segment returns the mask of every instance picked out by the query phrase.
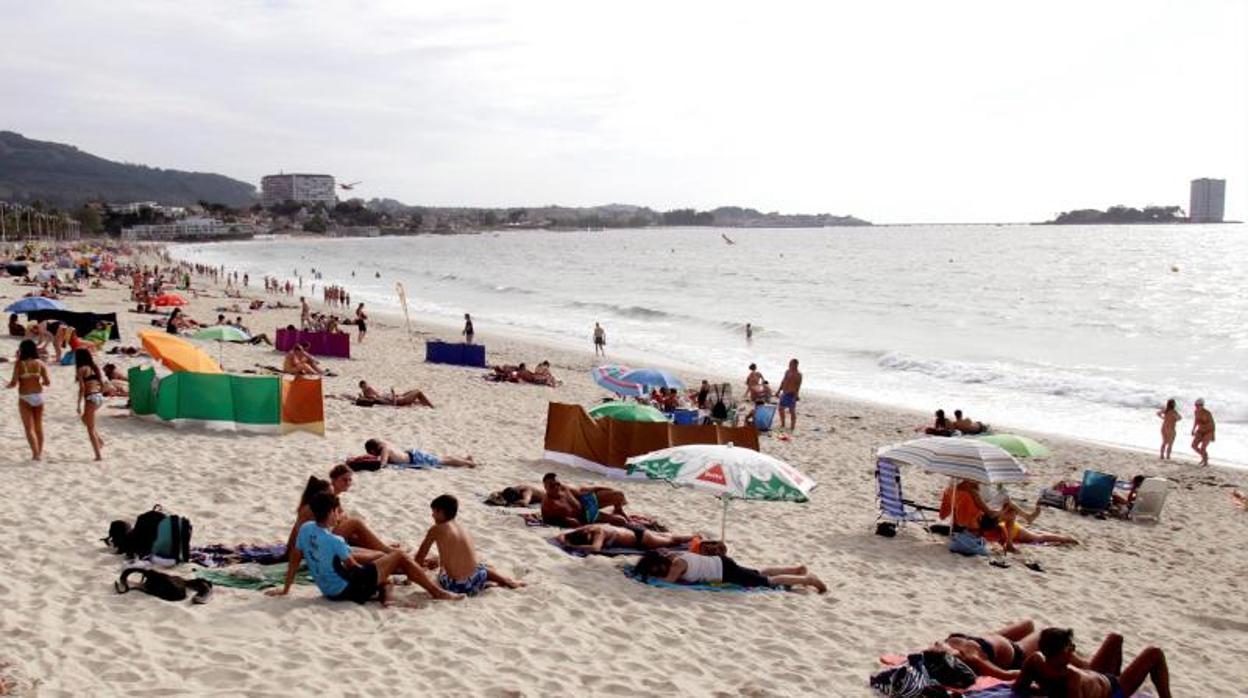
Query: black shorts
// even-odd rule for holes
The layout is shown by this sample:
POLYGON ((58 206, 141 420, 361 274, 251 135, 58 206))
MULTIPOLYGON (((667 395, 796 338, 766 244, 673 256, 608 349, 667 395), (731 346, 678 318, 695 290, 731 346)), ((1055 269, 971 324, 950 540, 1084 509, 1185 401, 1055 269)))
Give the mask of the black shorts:
POLYGON ((358 320, 357 325, 358 331, 361 333, 365 333, 367 330, 367 326, 365 320, 358 320))
POLYGON ((375 565, 370 562, 350 570, 347 578, 348 586, 339 594, 331 598, 336 601, 353 601, 362 604, 374 598, 381 592, 378 571, 375 565))
POLYGON ((722 563, 722 582, 745 587, 754 587, 771 586, 768 578, 756 570, 742 567, 729 557, 725 556, 720 556, 722 563))

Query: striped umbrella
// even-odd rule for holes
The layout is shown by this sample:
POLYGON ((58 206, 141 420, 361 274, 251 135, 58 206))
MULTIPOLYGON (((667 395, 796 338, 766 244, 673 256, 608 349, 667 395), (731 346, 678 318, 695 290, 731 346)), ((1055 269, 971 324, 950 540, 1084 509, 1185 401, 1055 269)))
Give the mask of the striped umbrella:
POLYGON ((926 437, 879 449, 878 457, 921 468, 927 471, 947 475, 953 478, 987 484, 1005 484, 1026 482, 1029 476, 1023 467, 1012 455, 996 445, 977 439, 934 437, 926 437))
POLYGON ((604 365, 591 369, 591 376, 598 385, 618 395, 629 396, 642 396, 648 393, 645 386, 637 383, 624 380, 624 375, 631 370, 626 367, 615 365, 604 365))
POLYGON ((620 378, 623 382, 636 383, 651 389, 656 388, 675 388, 680 389, 685 387, 685 383, 677 377, 666 371, 648 368, 630 370, 620 378))

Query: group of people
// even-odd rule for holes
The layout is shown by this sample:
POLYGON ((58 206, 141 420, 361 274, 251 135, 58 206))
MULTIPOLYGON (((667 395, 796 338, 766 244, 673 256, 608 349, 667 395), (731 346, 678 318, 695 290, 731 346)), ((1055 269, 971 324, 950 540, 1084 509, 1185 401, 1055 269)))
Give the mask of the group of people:
POLYGON ((354 318, 339 318, 336 314, 313 312, 306 296, 300 296, 301 321, 301 330, 315 332, 324 332, 335 334, 342 332, 341 326, 355 326, 358 331, 357 342, 363 342, 367 333, 367 327, 368 315, 364 308, 364 302, 357 305, 354 318))
POLYGON ((934 423, 929 426, 922 426, 915 428, 928 435, 946 437, 965 435, 976 435, 988 433, 990 427, 983 422, 975 421, 964 415, 961 409, 955 409, 954 418, 950 420, 943 409, 936 409, 934 423))
MULTIPOLYGON (((47 366, 41 359, 35 342, 31 339, 23 339, 19 345, 8 388, 17 388, 19 398, 19 414, 32 456, 32 460, 42 460, 44 442, 43 417, 45 402, 44 389, 52 385, 47 366)), ((78 387, 76 409, 87 432, 95 460, 101 460, 104 442, 97 431, 96 416, 109 394, 126 395, 125 387, 111 384, 105 374, 96 365, 92 350, 85 348, 74 349, 75 381, 78 387)))
POLYGON ((542 360, 531 371, 524 362, 517 365, 503 364, 492 366, 486 379, 496 382, 527 383, 552 387, 558 386, 559 382, 552 373, 549 360, 542 360))
MULTIPOLYGON (((1203 398, 1197 398, 1194 403, 1193 425, 1190 434, 1192 438, 1191 447, 1200 457, 1200 465, 1205 466, 1209 465, 1208 446, 1215 441, 1216 425, 1213 415, 1207 408, 1203 398)), ((1161 460, 1170 460, 1174 442, 1177 437, 1177 423, 1182 420, 1182 415, 1178 412, 1175 399, 1169 399, 1164 407, 1157 411, 1157 416, 1162 420, 1161 427, 1162 441, 1159 454, 1161 460)))
MULTIPOLYGON (((780 428, 796 430, 797 409, 803 377, 798 367, 800 362, 794 358, 789 361, 788 366, 777 391, 773 394, 770 384, 759 370, 756 364, 751 363, 745 382, 746 396, 755 409, 761 405, 770 404, 774 394, 778 402, 778 412, 780 419, 780 428)), ((753 409, 746 421, 752 423, 753 409)))

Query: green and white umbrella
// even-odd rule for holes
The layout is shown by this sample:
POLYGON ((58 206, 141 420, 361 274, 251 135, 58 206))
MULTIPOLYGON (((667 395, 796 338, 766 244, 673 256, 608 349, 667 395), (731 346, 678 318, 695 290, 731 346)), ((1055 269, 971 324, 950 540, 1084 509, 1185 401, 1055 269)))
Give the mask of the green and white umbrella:
POLYGON ((190 336, 192 339, 201 340, 211 340, 231 342, 247 342, 250 338, 246 333, 236 327, 228 325, 215 325, 200 329, 190 336))
POLYGON ((678 486, 685 486, 715 494, 722 499, 724 506, 721 534, 723 539, 728 503, 732 498, 754 500, 806 502, 810 492, 818 483, 787 463, 771 456, 749 449, 725 445, 698 444, 668 448, 628 459, 626 474, 632 477, 666 481, 678 486))
POLYGON ((663 412, 651 406, 633 402, 624 402, 614 401, 598 405, 589 410, 588 414, 595 419, 602 418, 610 418, 622 421, 639 422, 665 422, 669 420, 663 412))
POLYGON ((979 437, 980 440, 996 445, 1016 457, 1045 457, 1051 455, 1050 449, 1038 442, 1025 436, 1010 434, 996 434, 979 437))

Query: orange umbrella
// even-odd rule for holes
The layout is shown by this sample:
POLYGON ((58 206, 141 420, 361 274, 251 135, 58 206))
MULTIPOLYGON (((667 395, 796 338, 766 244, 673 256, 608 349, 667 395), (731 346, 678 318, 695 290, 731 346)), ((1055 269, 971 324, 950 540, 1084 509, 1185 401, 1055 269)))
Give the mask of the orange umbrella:
POLYGON ((185 298, 177 294, 167 293, 156 297, 153 301, 153 304, 157 306, 180 306, 185 305, 189 302, 185 298))
POLYGON ((167 367, 175 372, 182 371, 219 374, 224 373, 220 365, 207 354, 188 342, 174 335, 163 332, 141 331, 138 335, 145 350, 154 357, 158 359, 167 367))

